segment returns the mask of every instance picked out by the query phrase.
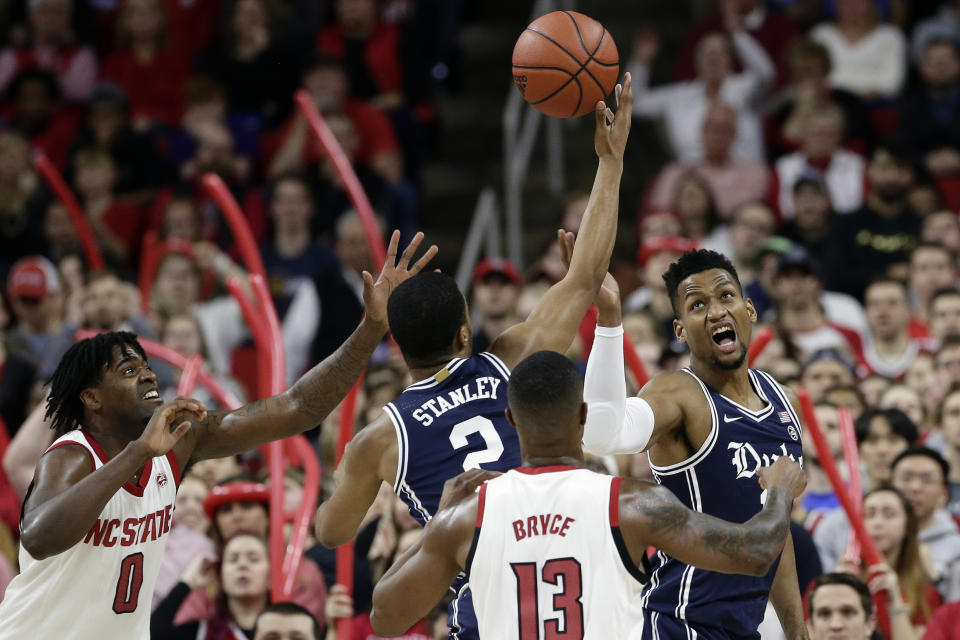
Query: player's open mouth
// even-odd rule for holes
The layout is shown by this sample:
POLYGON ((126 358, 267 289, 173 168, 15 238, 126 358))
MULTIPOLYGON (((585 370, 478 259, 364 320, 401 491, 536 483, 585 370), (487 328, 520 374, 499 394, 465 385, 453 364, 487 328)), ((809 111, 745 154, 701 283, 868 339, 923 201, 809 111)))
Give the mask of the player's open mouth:
POLYGON ((725 323, 714 328, 711 335, 713 342, 725 353, 731 353, 735 350, 737 343, 737 338, 736 333, 732 325, 725 323))
POLYGON ((153 388, 142 395, 142 399, 148 401, 160 401, 161 398, 157 389, 153 388))

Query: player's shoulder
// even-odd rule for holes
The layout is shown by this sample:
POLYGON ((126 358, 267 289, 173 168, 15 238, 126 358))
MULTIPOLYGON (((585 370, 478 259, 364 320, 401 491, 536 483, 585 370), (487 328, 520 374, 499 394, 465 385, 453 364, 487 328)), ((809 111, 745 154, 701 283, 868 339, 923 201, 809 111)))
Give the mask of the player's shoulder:
POLYGON ((655 376, 645 384, 641 391, 643 393, 651 392, 660 393, 681 393, 701 390, 696 378, 686 371, 681 370, 661 373, 655 376))

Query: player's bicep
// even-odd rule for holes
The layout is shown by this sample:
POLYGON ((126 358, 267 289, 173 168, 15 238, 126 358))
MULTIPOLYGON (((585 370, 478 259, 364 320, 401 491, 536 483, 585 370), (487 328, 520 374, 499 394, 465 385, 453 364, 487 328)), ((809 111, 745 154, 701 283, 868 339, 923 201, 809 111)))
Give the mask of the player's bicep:
POLYGON ((46 453, 40 458, 35 471, 33 483, 28 496, 24 503, 24 515, 27 516, 50 500, 66 491, 94 471, 94 464, 92 456, 81 444, 64 444, 46 453))
POLYGON ((687 381, 692 379, 685 374, 679 372, 659 376, 649 381, 640 391, 638 397, 647 402, 654 416, 653 431, 647 443, 646 449, 652 447, 662 436, 675 430, 682 426, 684 421, 683 399, 700 390, 691 388, 687 381))
POLYGON ((510 369, 527 356, 537 351, 546 350, 565 352, 571 344, 596 293, 575 285, 571 280, 565 278, 548 290, 525 321, 512 327, 496 338, 489 350, 500 358, 510 369))

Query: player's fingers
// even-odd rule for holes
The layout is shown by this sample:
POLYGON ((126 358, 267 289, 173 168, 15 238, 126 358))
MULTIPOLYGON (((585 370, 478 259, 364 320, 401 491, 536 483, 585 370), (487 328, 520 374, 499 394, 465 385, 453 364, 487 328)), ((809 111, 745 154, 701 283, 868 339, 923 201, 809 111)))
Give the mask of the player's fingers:
POLYGON ((595 112, 596 124, 598 128, 602 128, 606 126, 606 113, 607 107, 605 102, 601 100, 596 104, 595 112))
POLYGON ((175 443, 186 434, 190 430, 191 424, 188 420, 184 420, 180 422, 172 432, 172 436, 175 443))
POLYGON ((432 245, 425 253, 409 270, 410 275, 415 275, 421 271, 438 253, 438 248, 436 245, 432 245))
POLYGON ((615 100, 615 105, 619 110, 621 95, 624 87, 620 84, 616 84, 614 92, 615 100))
POLYGON ((613 125, 615 121, 615 115, 613 111, 608 107, 605 112, 606 123, 609 125, 613 125))
MULTIPOLYGON (((406 268, 423 239, 424 235, 422 232, 417 232, 402 254, 397 267, 402 270, 406 268)), ((400 234, 397 230, 395 233, 400 234)))
POLYGON ((391 236, 387 249, 384 268, 393 267, 396 262, 396 256, 399 244, 400 234, 399 230, 394 230, 391 236))

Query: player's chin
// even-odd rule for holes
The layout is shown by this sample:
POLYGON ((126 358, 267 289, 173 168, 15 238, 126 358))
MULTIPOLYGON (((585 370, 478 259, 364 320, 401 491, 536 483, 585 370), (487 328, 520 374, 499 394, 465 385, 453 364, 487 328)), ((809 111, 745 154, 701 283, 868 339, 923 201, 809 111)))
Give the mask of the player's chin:
POLYGON ((745 345, 741 344, 732 352, 724 352, 717 349, 714 356, 714 363, 719 369, 726 370, 735 370, 740 368, 746 359, 747 355, 747 349, 745 345))

